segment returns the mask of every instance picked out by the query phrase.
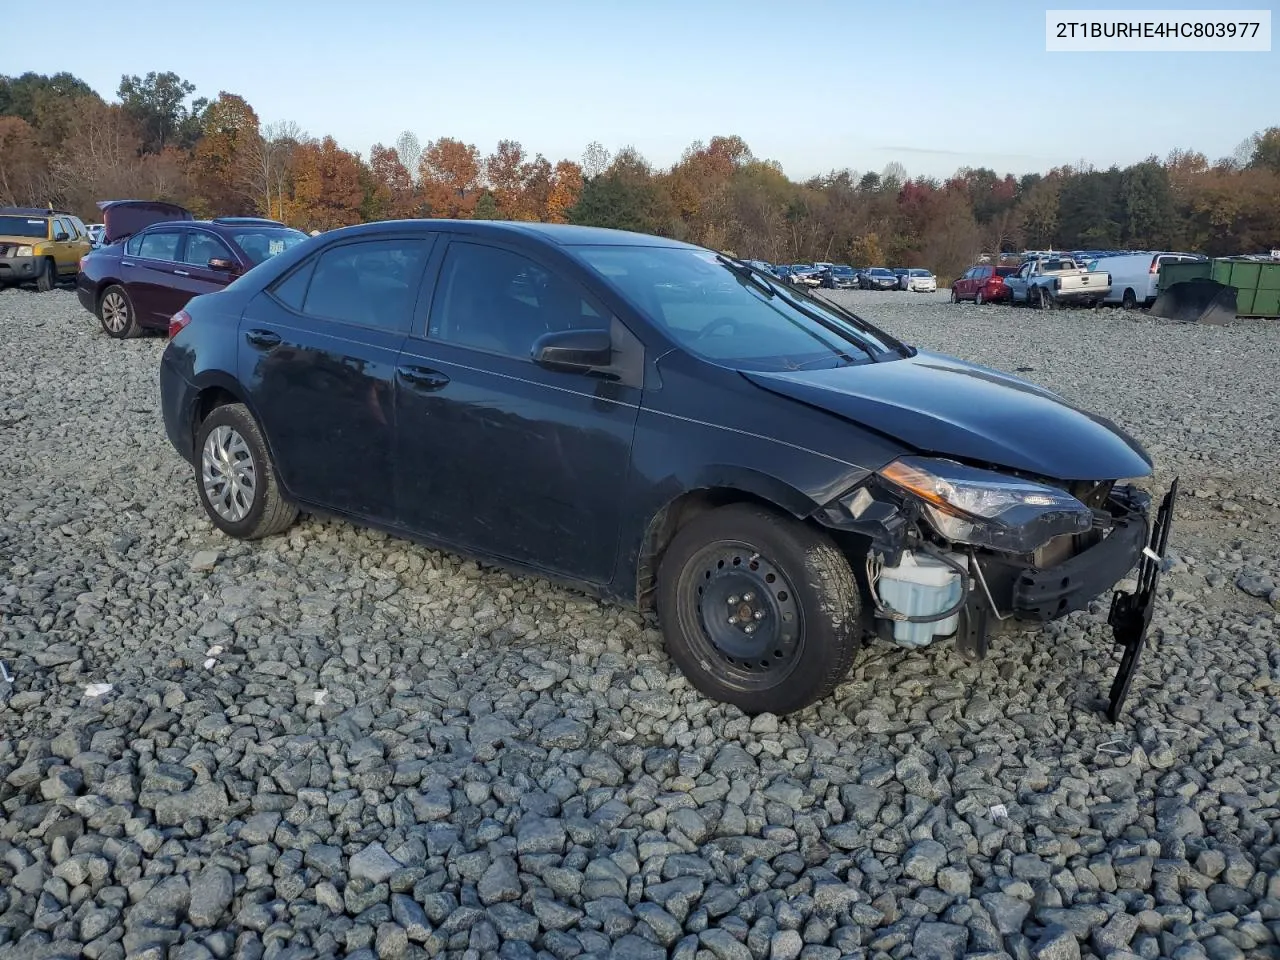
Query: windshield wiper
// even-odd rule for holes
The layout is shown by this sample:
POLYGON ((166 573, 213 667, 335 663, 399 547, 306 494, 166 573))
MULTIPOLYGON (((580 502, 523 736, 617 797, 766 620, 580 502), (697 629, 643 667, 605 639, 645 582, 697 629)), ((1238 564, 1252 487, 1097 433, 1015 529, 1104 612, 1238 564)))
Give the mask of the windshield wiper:
POLYGON ((753 268, 746 264, 732 260, 717 253, 716 260, 730 270, 739 280, 750 283, 766 296, 772 299, 776 294, 775 290, 758 276, 753 268))
POLYGON ((846 308, 832 300, 806 292, 803 295, 823 305, 851 323, 864 332, 877 338, 886 341, 895 352, 904 357, 908 357, 912 355, 910 347, 890 334, 876 327, 846 308))

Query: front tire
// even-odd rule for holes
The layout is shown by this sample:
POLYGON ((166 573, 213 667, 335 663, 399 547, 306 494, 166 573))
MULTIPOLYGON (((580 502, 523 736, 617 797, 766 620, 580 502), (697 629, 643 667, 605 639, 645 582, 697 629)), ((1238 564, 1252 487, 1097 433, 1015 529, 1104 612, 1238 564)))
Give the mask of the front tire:
POLYGON ((952 287, 950 293, 950 299, 951 303, 955 304, 959 303, 959 297, 954 287, 952 287))
POLYGON ((51 259, 44 260, 42 269, 37 278, 37 289, 41 292, 47 292, 53 290, 57 284, 57 269, 55 261, 51 259))
POLYGON ((202 423, 197 433, 195 477, 199 499, 215 526, 228 535, 243 540, 260 539, 283 531, 293 524, 298 514, 297 508, 284 499, 278 483, 276 469, 256 421, 242 403, 218 406, 202 423))
POLYGON ((805 525, 755 505, 734 504, 701 514, 679 530, 663 557, 658 572, 657 605, 667 651, 694 687, 710 698, 734 704, 747 713, 789 714, 829 695, 845 676, 861 640, 860 593, 849 562, 827 537, 805 525))
POLYGON ((136 313, 127 292, 120 285, 112 285, 105 290, 99 299, 97 314, 104 332, 112 338, 123 339, 137 337, 141 332, 141 327, 137 320, 136 313))

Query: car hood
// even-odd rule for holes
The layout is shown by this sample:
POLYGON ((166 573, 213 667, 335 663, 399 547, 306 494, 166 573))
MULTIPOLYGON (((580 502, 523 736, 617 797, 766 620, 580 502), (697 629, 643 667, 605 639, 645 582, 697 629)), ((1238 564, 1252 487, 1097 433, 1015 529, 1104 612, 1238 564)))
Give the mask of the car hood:
POLYGON ((920 452, 985 463, 1060 480, 1114 480, 1146 476, 1152 471, 1152 462, 1138 442, 1110 421, 1077 408, 1052 392, 1005 373, 923 350, 911 358, 822 370, 782 372, 742 372, 756 386, 827 411, 896 439, 920 452))
POLYGON ((45 242, 47 238, 42 237, 36 238, 13 235, 0 235, 0 244, 9 245, 32 245, 45 242))

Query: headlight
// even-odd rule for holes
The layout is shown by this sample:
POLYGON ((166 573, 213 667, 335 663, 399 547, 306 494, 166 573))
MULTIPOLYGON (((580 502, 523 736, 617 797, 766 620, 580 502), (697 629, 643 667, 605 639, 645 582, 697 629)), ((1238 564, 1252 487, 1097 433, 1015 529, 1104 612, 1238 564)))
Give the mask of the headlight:
POLYGON ((952 541, 1014 553, 1030 553, 1059 535, 1086 533, 1093 527, 1093 514, 1089 507, 1060 489, 944 460, 904 456, 879 471, 879 476, 924 502, 926 517, 941 536, 952 541))
POLYGON ((29 257, 34 255, 33 246, 18 246, 15 255, 19 257, 29 257))

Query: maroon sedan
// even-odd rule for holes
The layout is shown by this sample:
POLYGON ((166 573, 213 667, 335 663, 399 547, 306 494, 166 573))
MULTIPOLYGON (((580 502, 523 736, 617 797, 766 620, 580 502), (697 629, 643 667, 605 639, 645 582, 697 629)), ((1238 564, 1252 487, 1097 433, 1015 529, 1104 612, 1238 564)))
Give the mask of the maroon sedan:
POLYGON ((1010 300, 1010 292, 1003 279, 1017 272, 1017 266, 995 266, 988 264, 980 264, 969 269, 964 275, 953 282, 951 290, 951 302, 959 302, 963 300, 972 300, 977 303, 1005 301, 1010 300))
POLYGON ((81 260, 76 290, 83 306, 98 317, 105 332, 113 338, 130 338, 149 328, 167 330, 170 318, 196 296, 220 290, 256 265, 308 239, 307 235, 274 220, 228 217, 208 221, 168 220, 152 223, 123 239, 94 251, 81 260))

